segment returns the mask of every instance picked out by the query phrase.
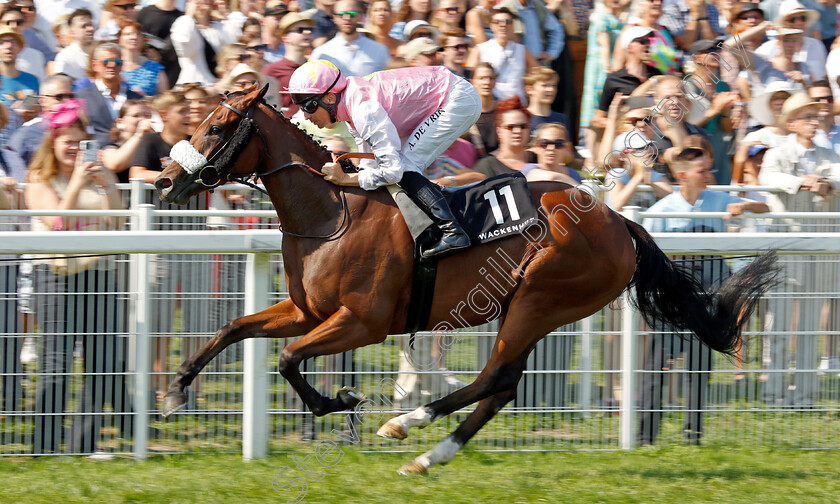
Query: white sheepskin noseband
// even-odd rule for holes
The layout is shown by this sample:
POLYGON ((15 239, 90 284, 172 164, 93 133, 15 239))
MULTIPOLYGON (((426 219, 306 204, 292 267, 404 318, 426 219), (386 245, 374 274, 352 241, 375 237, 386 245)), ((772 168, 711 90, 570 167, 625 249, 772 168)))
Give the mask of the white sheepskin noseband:
POLYGON ((191 174, 206 166, 208 162, 206 158, 198 151, 186 140, 181 140, 173 146, 170 153, 170 157, 175 161, 186 171, 191 174))

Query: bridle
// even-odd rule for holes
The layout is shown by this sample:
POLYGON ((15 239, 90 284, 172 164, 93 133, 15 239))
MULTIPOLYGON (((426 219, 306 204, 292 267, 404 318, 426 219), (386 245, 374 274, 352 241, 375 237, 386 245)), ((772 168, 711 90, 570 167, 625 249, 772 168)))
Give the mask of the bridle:
MULTIPOLYGON (((275 167, 263 173, 257 173, 266 156, 271 159, 274 158, 269 154, 267 141, 253 117, 256 106, 263 100, 255 100, 244 112, 223 101, 219 103, 242 118, 234 133, 206 159, 184 139, 173 147, 171 156, 186 171, 191 174, 198 172, 194 182, 207 187, 210 192, 227 182, 237 182, 255 189, 266 195, 270 196, 265 190, 254 183, 257 178, 264 178, 291 166, 300 166, 320 176, 324 176, 323 172, 298 161, 291 161, 275 167), (248 174, 232 176, 230 172, 236 160, 248 144, 255 131, 264 146, 258 161, 248 174), (204 180, 206 174, 214 173, 216 183, 209 183, 204 180)), ((295 237, 327 239, 334 237, 344 228, 349 216, 349 211, 344 188, 339 185, 339 191, 343 217, 337 228, 333 232, 323 235, 303 235, 280 229, 284 233, 295 237)), ((372 159, 374 155, 362 153, 348 153, 335 158, 335 163, 350 157, 360 157, 372 159)))

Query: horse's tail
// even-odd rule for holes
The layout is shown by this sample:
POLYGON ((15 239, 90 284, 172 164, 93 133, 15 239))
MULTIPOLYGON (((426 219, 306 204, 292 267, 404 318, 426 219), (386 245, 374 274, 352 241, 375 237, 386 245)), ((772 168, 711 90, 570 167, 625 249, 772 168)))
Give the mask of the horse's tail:
POLYGON ((635 242, 636 254, 636 269, 628 288, 635 287, 637 293, 634 302, 648 324, 655 325, 657 321, 667 323, 678 329, 691 331, 703 342, 713 349, 731 355, 740 343, 742 322, 751 316, 761 294, 776 282, 778 271, 775 252, 763 254, 726 280, 720 288, 713 292, 706 292, 699 281, 668 258, 645 229, 635 222, 625 219, 625 224, 635 242))

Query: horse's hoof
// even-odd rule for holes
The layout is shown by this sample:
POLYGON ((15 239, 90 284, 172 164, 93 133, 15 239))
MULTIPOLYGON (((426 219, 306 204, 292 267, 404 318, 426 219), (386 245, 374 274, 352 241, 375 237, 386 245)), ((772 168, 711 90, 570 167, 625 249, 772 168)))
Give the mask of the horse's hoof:
POLYGON ((413 460, 400 468, 397 472, 401 475, 405 476, 422 475, 427 475, 428 472, 425 466, 418 462, 413 460))
POLYGON ((183 392, 169 392, 165 395, 164 402, 164 407, 161 415, 166 418, 176 411, 184 407, 187 401, 187 395, 183 392))
POLYGON ((352 409, 364 400, 365 400, 365 396, 353 388, 348 386, 345 386, 340 389, 337 396, 344 406, 348 409, 352 409))
POLYGON ((389 421, 381 427, 377 432, 378 436, 391 439, 402 440, 406 438, 407 434, 406 430, 399 425, 393 422, 389 421))

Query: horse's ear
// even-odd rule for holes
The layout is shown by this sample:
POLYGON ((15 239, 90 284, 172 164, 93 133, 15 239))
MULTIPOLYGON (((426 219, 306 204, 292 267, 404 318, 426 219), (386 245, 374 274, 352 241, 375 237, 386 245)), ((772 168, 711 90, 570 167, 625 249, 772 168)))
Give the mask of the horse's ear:
POLYGON ((269 85, 268 83, 265 83, 259 91, 259 93, 257 98, 258 100, 262 100, 268 91, 269 85))

